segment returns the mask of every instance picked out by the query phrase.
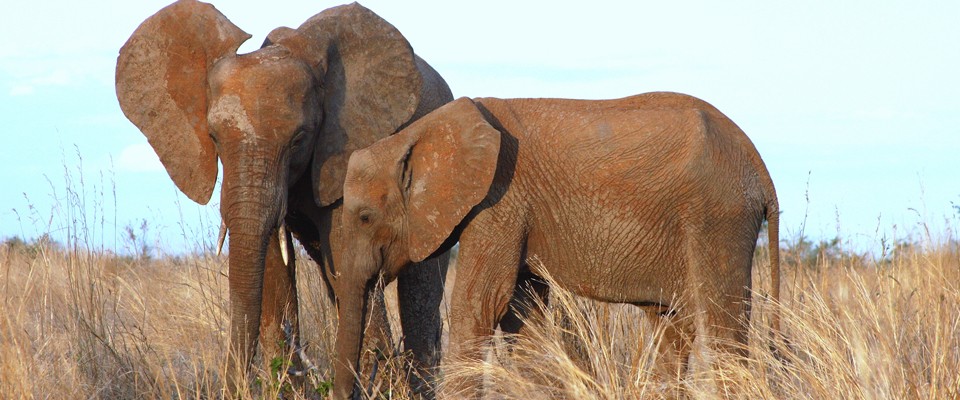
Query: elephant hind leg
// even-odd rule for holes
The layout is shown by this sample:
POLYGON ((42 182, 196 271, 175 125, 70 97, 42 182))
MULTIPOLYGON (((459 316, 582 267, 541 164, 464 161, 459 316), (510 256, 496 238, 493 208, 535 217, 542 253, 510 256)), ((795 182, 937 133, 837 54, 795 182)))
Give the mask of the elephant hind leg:
POLYGON ((732 232, 736 232, 733 226, 715 226, 710 229, 703 229, 701 234, 695 235, 688 246, 687 292, 691 294, 692 318, 696 335, 693 345, 694 353, 691 357, 687 375, 692 376, 712 373, 718 357, 737 357, 742 359, 747 353, 747 346, 750 305, 751 269, 753 242, 747 241, 743 245, 732 232))

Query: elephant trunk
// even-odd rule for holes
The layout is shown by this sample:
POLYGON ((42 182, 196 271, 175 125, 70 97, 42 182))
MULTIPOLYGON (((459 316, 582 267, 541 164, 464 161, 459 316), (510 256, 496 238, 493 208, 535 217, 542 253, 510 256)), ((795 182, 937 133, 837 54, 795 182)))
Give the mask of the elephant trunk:
POLYGON ((356 383, 355 369, 359 364, 364 328, 364 323, 368 306, 367 301, 367 291, 365 286, 342 282, 337 293, 337 303, 339 320, 335 347, 337 360, 334 370, 335 381, 333 398, 338 399, 353 398, 353 394, 356 383))
POLYGON ((379 275, 379 265, 374 259, 362 256, 367 252, 359 251, 351 245, 351 233, 345 232, 341 258, 344 262, 342 273, 333 284, 336 295, 339 321, 335 346, 336 352, 334 395, 335 399, 355 398, 359 382, 357 374, 362 370, 373 367, 369 363, 376 363, 376 359, 366 359, 362 352, 371 347, 383 351, 387 350, 390 337, 389 329, 383 297, 384 282, 379 275))
POLYGON ((236 372, 245 371, 254 353, 259 334, 265 256, 267 235, 258 233, 261 229, 249 227, 258 221, 239 221, 235 219, 227 224, 234 227, 230 232, 229 272, 230 316, 231 323, 230 334, 230 350, 231 370, 236 372))
POLYGON ((284 211, 285 197, 282 189, 283 174, 278 174, 264 166, 275 165, 253 155, 233 158, 245 161, 240 165, 231 164, 229 157, 224 159, 224 181, 221 196, 221 216, 227 228, 230 248, 229 255, 230 335, 229 368, 239 376, 244 376, 255 351, 259 336, 262 309, 265 263, 271 236, 276 234, 284 211))

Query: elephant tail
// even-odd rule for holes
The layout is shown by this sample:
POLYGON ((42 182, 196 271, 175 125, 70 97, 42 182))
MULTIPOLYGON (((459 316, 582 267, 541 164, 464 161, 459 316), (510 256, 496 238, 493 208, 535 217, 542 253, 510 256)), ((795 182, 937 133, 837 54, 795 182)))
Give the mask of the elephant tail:
MULTIPOLYGON (((773 301, 778 307, 780 302, 780 270, 779 237, 779 209, 775 194, 766 207, 766 218, 768 222, 768 243, 770 262, 771 291, 770 294, 773 301)), ((774 312, 771 317, 771 323, 772 327, 775 332, 780 332, 780 323, 779 312, 774 312)))

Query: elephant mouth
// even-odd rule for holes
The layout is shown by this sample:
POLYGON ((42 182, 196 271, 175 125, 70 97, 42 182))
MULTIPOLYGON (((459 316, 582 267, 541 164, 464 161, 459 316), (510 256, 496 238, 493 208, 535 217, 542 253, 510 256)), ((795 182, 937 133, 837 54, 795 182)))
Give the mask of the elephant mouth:
MULTIPOLYGON (((283 262, 285 265, 289 263, 289 242, 287 239, 287 233, 286 224, 281 221, 278 224, 277 233, 280 246, 280 250, 283 262)), ((223 246, 228 233, 228 229, 226 223, 222 221, 219 231, 216 248, 216 255, 221 256, 223 246)))

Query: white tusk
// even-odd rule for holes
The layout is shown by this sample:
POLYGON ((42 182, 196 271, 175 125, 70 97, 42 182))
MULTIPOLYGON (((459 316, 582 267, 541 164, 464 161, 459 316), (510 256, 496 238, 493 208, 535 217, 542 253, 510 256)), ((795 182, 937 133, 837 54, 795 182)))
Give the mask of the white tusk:
POLYGON ((278 231, 278 235, 280 246, 281 254, 283 261, 284 265, 288 265, 289 256, 288 255, 288 250, 287 233, 285 228, 285 224, 280 224, 278 231))
POLYGON ((225 222, 221 222, 221 224, 218 236, 218 240, 216 250, 216 256, 220 257, 227 232, 227 228, 225 222))

